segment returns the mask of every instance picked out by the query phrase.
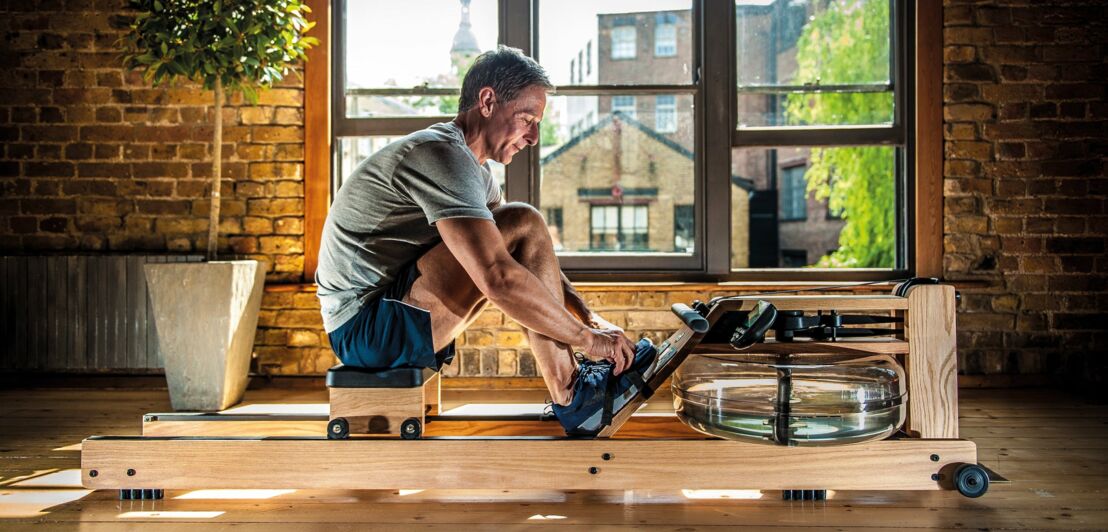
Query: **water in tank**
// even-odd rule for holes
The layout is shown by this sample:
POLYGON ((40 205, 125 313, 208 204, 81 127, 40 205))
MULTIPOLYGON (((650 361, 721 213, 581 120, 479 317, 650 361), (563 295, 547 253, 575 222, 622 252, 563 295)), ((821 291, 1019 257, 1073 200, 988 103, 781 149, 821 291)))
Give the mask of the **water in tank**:
POLYGON ((672 382, 675 409, 680 419, 696 430, 713 436, 771 444, 797 446, 839 445, 884 439, 896 432, 905 420, 907 399, 904 370, 893 357, 886 355, 761 355, 744 353, 724 355, 691 355, 674 374, 672 382))

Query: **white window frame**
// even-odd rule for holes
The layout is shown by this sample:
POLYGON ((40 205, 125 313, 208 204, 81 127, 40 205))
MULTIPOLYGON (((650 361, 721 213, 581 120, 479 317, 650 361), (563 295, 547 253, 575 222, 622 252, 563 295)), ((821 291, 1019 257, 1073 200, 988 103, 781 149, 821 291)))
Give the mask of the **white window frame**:
POLYGON ((612 28, 610 33, 611 43, 611 50, 610 55, 612 60, 629 59, 633 59, 636 57, 637 41, 637 27, 633 25, 619 25, 612 28))

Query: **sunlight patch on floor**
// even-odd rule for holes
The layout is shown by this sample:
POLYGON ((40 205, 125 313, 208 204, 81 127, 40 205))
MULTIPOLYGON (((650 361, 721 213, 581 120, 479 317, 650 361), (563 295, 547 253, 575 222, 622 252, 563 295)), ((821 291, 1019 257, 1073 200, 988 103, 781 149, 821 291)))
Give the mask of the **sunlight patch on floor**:
POLYGON ((29 478, 10 483, 9 487, 30 488, 81 488, 81 469, 63 469, 42 474, 29 478))
POLYGON ((37 517, 48 514, 47 509, 75 501, 91 493, 91 490, 78 489, 72 490, 36 489, 32 490, 0 490, 0 518, 26 518, 37 517))
POLYGON ((763 498, 763 492, 760 490, 703 490, 681 489, 682 495, 688 499, 725 499, 748 500, 756 500, 763 498))
POLYGON ((320 415, 326 417, 329 412, 329 403, 259 403, 240 406, 221 411, 220 414, 232 414, 249 415, 270 414, 293 415, 320 415))
POLYGON ((75 443, 53 449, 51 450, 57 452, 66 451, 78 451, 78 452, 82 450, 82 442, 75 443))
POLYGON ((190 500, 203 499, 248 499, 253 500, 268 499, 297 492, 295 489, 203 489, 201 490, 196 490, 174 497, 174 499, 190 500))
POLYGON ((546 515, 536 514, 531 516, 526 520, 531 521, 538 521, 555 520, 559 520, 566 519, 566 516, 552 514, 546 515))
POLYGON ((117 517, 123 519, 146 519, 153 518, 176 519, 211 519, 224 514, 224 511, 131 511, 119 514, 117 517))

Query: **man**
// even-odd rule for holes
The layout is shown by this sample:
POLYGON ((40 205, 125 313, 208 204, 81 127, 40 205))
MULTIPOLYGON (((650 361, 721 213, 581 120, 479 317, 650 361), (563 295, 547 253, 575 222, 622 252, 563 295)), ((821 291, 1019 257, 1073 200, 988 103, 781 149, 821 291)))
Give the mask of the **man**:
MULTIPOLYGON (((527 330, 528 339, 560 420, 569 433, 595 433, 597 411, 612 394, 622 394, 642 384, 638 372, 652 361, 655 349, 645 340, 636 348, 620 329, 591 312, 561 272, 543 216, 529 204, 503 202, 498 185, 492 179, 487 160, 508 164, 516 153, 539 141, 539 128, 551 84, 541 66, 515 48, 502 47, 479 56, 463 80, 457 118, 411 134, 381 149, 355 169, 335 197, 324 228, 316 277, 324 324, 336 354, 344 364, 369 368, 411 366, 439 368, 453 357, 453 342, 490 301, 527 330), (578 346, 589 360, 579 366, 569 346, 578 346), (581 425, 587 417, 594 421, 587 428, 581 425)), ((613 403, 608 399, 606 418, 613 403)))

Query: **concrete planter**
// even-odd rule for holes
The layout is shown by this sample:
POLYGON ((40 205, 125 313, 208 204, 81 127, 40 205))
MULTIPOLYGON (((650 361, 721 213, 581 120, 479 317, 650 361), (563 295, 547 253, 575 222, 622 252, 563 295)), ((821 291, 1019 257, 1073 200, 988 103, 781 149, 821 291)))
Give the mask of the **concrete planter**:
POLYGON ((246 388, 265 276, 265 264, 252 260, 191 263, 144 264, 157 332, 159 347, 163 355, 171 402, 174 410, 203 411, 219 411, 239 402, 246 388))

